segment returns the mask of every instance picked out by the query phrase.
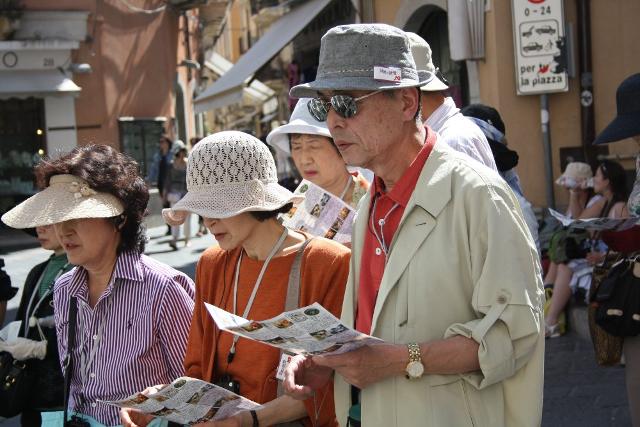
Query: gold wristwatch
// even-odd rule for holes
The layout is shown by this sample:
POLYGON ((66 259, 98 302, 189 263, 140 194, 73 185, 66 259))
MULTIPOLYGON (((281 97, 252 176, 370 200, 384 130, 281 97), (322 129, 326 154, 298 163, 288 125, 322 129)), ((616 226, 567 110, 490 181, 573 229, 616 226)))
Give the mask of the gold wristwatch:
POLYGON ((405 369, 406 373, 406 378, 411 380, 421 378, 424 373, 424 366, 422 362, 420 347, 416 342, 407 344, 409 355, 409 361, 405 369))

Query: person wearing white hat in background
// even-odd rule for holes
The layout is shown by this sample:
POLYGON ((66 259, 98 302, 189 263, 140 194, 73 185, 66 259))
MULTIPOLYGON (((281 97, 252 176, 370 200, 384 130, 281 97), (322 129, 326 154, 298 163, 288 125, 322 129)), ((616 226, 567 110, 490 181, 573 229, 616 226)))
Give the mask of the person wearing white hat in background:
MULTIPOLYGON (((69 366, 69 413, 74 415, 75 425, 114 426, 119 424, 119 410, 101 401, 123 399, 152 383, 171 381, 184 373, 182 362, 187 341, 188 329, 193 310, 194 284, 188 276, 143 254, 146 239, 143 221, 149 197, 148 189, 134 160, 107 145, 90 145, 76 148, 57 159, 42 161, 34 170, 42 190, 2 216, 2 221, 11 227, 22 228, 52 225, 71 263, 77 266, 56 280, 53 301, 57 341, 62 368, 69 366), (69 333, 75 332, 75 343, 69 349, 69 333)), ((63 426, 63 413, 58 420, 50 420, 50 425, 63 426)), ((166 425, 166 421, 158 420, 153 425, 166 425)))
POLYGON ((470 120, 461 114, 453 99, 445 94, 449 84, 444 82, 441 74, 432 61, 432 52, 428 43, 420 36, 411 32, 406 32, 410 42, 412 54, 418 70, 424 70, 435 74, 434 78, 428 83, 420 88, 422 92, 421 101, 422 115, 427 118, 424 123, 439 134, 442 140, 455 150, 462 152, 497 172, 496 165, 488 142, 482 130, 470 120))
MULTIPOLYGON (((242 412, 224 420, 204 424, 238 426, 272 425, 297 420, 317 426, 336 426, 332 385, 319 390, 316 397, 303 402, 278 393, 277 369, 280 359, 280 351, 255 341, 240 339, 226 332, 219 331, 204 306, 205 301, 242 317, 258 321, 276 316, 282 312, 318 302, 335 315, 339 315, 349 268, 350 251, 342 245, 323 238, 311 238, 307 234, 287 229, 277 219, 278 214, 287 212, 304 198, 291 192, 278 184, 275 162, 267 146, 253 136, 238 131, 224 131, 205 137, 192 150, 187 168, 187 194, 172 207, 163 211, 164 220, 173 225, 181 224, 188 214, 194 213, 203 217, 206 226, 217 241, 216 245, 204 252, 198 263, 196 274, 196 304, 184 363, 186 375, 219 384, 263 405, 259 410, 242 412), (299 292, 298 297, 289 298, 289 290, 299 292)), ((133 410, 121 410, 121 415, 124 426, 144 426, 153 418, 133 410)))
MULTIPOLYGON (((584 196, 580 196, 584 188, 592 186, 596 195, 589 200, 584 208, 575 218, 583 219, 608 217, 614 219, 623 218, 629 216, 626 205, 628 194, 624 169, 618 162, 603 159, 597 167, 595 176, 591 180, 589 176, 592 168, 587 164, 579 162, 570 163, 563 174, 555 183, 568 187, 571 195, 576 199, 584 200, 584 196)), ((545 287, 553 283, 553 295, 549 309, 545 316, 546 336, 553 338, 561 336, 564 332, 560 324, 561 315, 572 294, 581 289, 588 295, 591 283, 593 266, 600 263, 604 260, 608 247, 600 238, 598 233, 592 233, 589 238, 577 242, 587 253, 581 257, 572 258, 557 264, 557 268, 554 274, 551 266, 545 280, 545 287)), ((580 207, 579 203, 570 199, 569 213, 574 215, 580 207)))
POLYGON ((310 99, 304 98, 298 101, 291 116, 289 123, 272 130, 268 135, 266 140, 269 145, 291 156, 297 169, 302 177, 338 197, 348 204, 355 208, 360 200, 366 193, 369 187, 369 183, 359 171, 350 173, 332 138, 325 122, 318 121, 309 113, 307 105, 310 99))

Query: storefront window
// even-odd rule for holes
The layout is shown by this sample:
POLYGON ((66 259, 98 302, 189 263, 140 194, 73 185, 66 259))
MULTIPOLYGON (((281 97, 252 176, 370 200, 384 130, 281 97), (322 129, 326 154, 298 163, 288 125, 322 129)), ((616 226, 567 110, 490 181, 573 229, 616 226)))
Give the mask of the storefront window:
POLYGON ((0 212, 4 213, 20 202, 36 192, 36 187, 34 179, 33 168, 46 153, 46 139, 44 113, 44 100, 35 98, 21 99, 12 98, 7 100, 0 100, 0 212))

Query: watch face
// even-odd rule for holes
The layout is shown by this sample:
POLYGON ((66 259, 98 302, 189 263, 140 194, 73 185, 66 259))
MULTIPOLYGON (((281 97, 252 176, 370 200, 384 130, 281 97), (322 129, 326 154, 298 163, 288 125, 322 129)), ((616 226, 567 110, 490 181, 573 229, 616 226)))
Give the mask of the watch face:
POLYGON ((424 367, 422 363, 419 361, 412 361, 407 365, 406 369, 407 375, 411 378, 419 378, 423 375, 424 371, 424 367))

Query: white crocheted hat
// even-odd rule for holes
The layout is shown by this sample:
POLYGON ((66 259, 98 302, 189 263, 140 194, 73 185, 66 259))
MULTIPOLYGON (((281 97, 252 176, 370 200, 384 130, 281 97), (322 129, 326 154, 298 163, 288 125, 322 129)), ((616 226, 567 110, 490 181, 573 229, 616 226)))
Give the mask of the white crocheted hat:
POLYGON ((281 150, 290 156, 289 134, 303 134, 318 135, 329 138, 332 138, 327 126, 326 122, 320 122, 314 118, 308 110, 307 105, 312 98, 301 98, 297 103, 291 115, 289 123, 281 126, 271 131, 268 135, 266 139, 267 144, 281 150))
POLYGON ((49 181, 49 186, 40 192, 32 196, 3 215, 1 219, 7 225, 14 228, 29 228, 54 224, 74 219, 93 218, 105 218, 117 216, 122 213, 124 209, 120 200, 111 194, 92 190, 86 181, 79 177, 67 174, 53 175, 49 181))
POLYGON ((237 131, 225 131, 210 135, 199 142, 191 152, 187 168, 187 194, 170 209, 163 209, 162 213, 166 222, 171 225, 181 225, 189 212, 208 218, 228 218, 248 211, 273 211, 291 202, 297 204, 305 198, 294 194, 278 184, 276 166, 273 158, 266 145, 251 135, 237 131))

